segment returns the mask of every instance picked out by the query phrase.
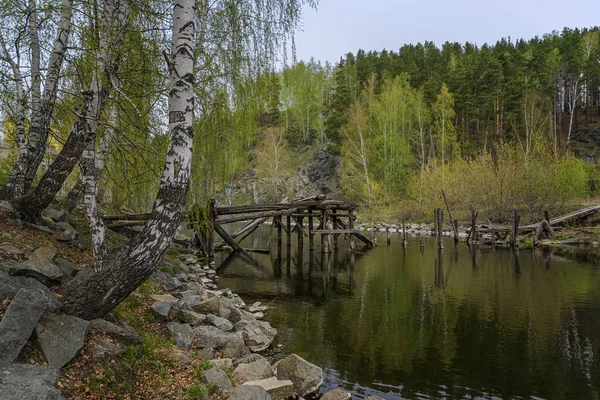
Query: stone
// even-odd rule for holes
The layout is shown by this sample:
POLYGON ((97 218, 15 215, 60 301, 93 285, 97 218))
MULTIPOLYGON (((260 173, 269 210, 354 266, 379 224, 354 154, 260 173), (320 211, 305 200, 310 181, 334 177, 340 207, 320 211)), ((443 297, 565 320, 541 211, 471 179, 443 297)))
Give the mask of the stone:
POLYGON ((329 392, 324 395, 321 399, 322 400, 350 400, 352 397, 351 393, 346 392, 340 389, 336 389, 334 390, 329 392))
POLYGON ((232 394, 228 399, 231 400, 270 400, 273 398, 260 386, 254 386, 242 385, 235 388, 232 394))
POLYGON ((205 290, 204 286, 198 282, 187 282, 186 285, 187 290, 191 290, 195 292, 195 294, 202 296, 205 290))
POLYGON ((280 380, 275 377, 271 377, 266 379, 246 382, 242 386, 258 386, 263 388, 274 400, 281 399, 286 399, 294 394, 294 386, 292 381, 288 380, 280 380))
POLYGON ((59 390, 55 388, 58 382, 60 376, 60 372, 57 368, 25 364, 13 364, 9 365, 0 365, 0 395, 3 400, 21 400, 26 399, 39 400, 64 400, 65 398, 59 390))
POLYGON ((180 324, 176 322, 168 322, 167 327, 178 348, 186 352, 190 350, 193 341, 193 337, 192 328, 189 324, 180 324))
POLYGON ((0 244, 0 251, 10 254, 15 255, 23 255, 24 251, 16 247, 12 244, 7 242, 3 242, 5 243, 0 244))
POLYGON ((198 348, 211 347, 217 349, 223 348, 229 341, 236 339, 243 340, 242 333, 237 333, 225 332, 213 326, 198 326, 193 329, 194 339, 194 346, 198 348))
MULTIPOLYGON (((63 242, 72 242, 79 238, 79 233, 73 228, 72 227, 69 229, 61 229, 55 236, 58 241, 63 242)), ((68 223, 64 223, 62 224, 66 224, 68 223)))
POLYGON ((204 347, 206 348, 201 349, 196 352, 197 356, 201 358, 202 359, 213 359, 215 355, 215 351, 213 348, 209 347, 204 347))
POLYGON ((229 380, 225 372, 213 366, 211 369, 202 372, 202 377, 210 384, 214 385, 220 389, 226 391, 233 391, 233 386, 229 380))
POLYGON ((96 345, 92 349, 92 358, 95 360, 105 360, 109 358, 121 355, 124 351, 124 349, 114 344, 104 340, 97 340, 96 345))
POLYGON ((311 394, 317 392, 323 381, 323 373, 321 368, 307 361, 295 354, 292 354, 278 362, 276 369, 277 379, 288 379, 292 381, 294 385, 294 392, 303 397, 311 394))
POLYGON ((43 318, 37 325, 36 330, 37 339, 41 346, 43 352, 49 365, 60 369, 73 359, 79 352, 83 346, 89 325, 89 322, 79 318, 67 315, 55 315, 43 318))
POLYGON ((260 312, 256 312, 252 314, 254 315, 256 319, 263 319, 264 317, 264 313, 259 311, 260 312))
POLYGON ((12 215, 12 214, 16 214, 16 210, 14 208, 11 203, 5 200, 0 200, 0 212, 12 215))
POLYGON ((53 312, 58 311, 62 309, 63 305, 58 299, 52 291, 45 285, 37 280, 33 278, 29 278, 24 276, 17 276, 12 278, 19 283, 24 288, 40 291, 46 299, 46 311, 53 312))
POLYGON ((107 334, 113 338, 124 343, 129 344, 137 345, 142 344, 142 340, 140 336, 133 329, 120 326, 110 322, 103 319, 95 319, 90 321, 89 328, 98 331, 103 332, 107 334))
POLYGON ((254 362, 264 358, 260 354, 254 353, 252 353, 238 359, 235 363, 236 367, 241 364, 244 364, 254 362))
POLYGON ((197 295, 196 294, 196 292, 192 290, 185 290, 187 291, 183 291, 176 293, 175 294, 177 300, 183 298, 184 298, 197 295))
POLYGON ((239 358, 244 356, 250 353, 250 349, 246 345, 243 339, 236 339, 238 338, 228 341, 222 349, 223 355, 230 357, 239 358))
POLYGON ((185 309, 181 309, 176 312, 176 317, 183 322, 188 323, 192 326, 197 326, 202 324, 206 319, 206 315, 198 313, 194 311, 189 310, 185 309))
POLYGON ((173 304, 179 301, 179 299, 172 295, 168 294, 166 295, 151 295, 150 298, 156 301, 163 302, 171 304, 173 304))
POLYGON ((208 314, 206 317, 206 321, 210 322, 213 325, 223 331, 226 332, 233 330, 233 324, 228 320, 224 318, 216 316, 212 314, 208 314))
POLYGON ((26 276, 34 278, 49 286, 59 283, 64 274, 58 266, 53 261, 53 260, 57 253, 57 248, 43 247, 36 249, 27 261, 20 263, 10 269, 12 275, 26 276))
POLYGON ((66 222, 67 218, 67 214, 66 212, 62 210, 58 210, 50 208, 46 208, 46 209, 42 211, 41 215, 52 219, 53 221, 58 222, 66 222))
POLYGON ((219 299, 220 303, 219 308, 219 316, 226 319, 229 319, 231 315, 231 310, 233 307, 232 303, 230 299, 221 295, 219 295, 219 299))
POLYGON ((252 321, 256 320, 256 318, 253 314, 241 309, 234 307, 230 309, 230 315, 228 319, 234 324, 240 321, 252 321))
POLYGON ((233 377, 243 382, 260 380, 269 378, 273 376, 273 370, 269 362, 266 359, 262 358, 256 361, 248 363, 244 363, 237 366, 233 372, 233 377))
POLYGON ((151 275, 151 279, 155 281, 161 282, 164 290, 168 291, 172 291, 182 288, 182 283, 178 279, 167 273, 161 271, 157 271, 151 275))
POLYGON ((194 360, 193 359, 187 352, 177 349, 170 351, 170 356, 172 360, 184 366, 192 364, 194 360))
POLYGON ((14 278, 5 274, 0 272, 0 300, 7 299, 13 299, 21 288, 24 286, 14 278))
POLYGON ((74 277, 79 271, 72 263, 67 260, 60 258, 55 258, 54 262, 64 274, 64 276, 69 276, 74 277))
POLYGON ((202 296, 196 295, 188 296, 177 301, 173 306, 176 311, 185 310, 196 311, 204 300, 202 296))
POLYGON ((46 308, 46 299, 40 291, 21 288, 17 293, 8 307, 0 323, 0 365, 13 362, 17 357, 33 332, 39 320, 46 308))
POLYGON ((220 301, 219 297, 213 297, 203 301, 196 306, 191 309, 196 312, 208 314, 215 314, 215 315, 219 314, 220 305, 220 301))
POLYGON ((33 224, 29 224, 31 227, 45 233, 49 234, 53 234, 54 232, 52 229, 46 226, 33 224))
POLYGON ((161 321, 167 321, 168 319, 169 313, 172 307, 170 303, 165 302, 161 301, 156 301, 150 307, 151 311, 156 318, 161 321))
POLYGON ((213 366, 217 367, 221 370, 226 370, 231 371, 233 368, 233 360, 230 358, 221 358, 219 359, 214 359, 211 361, 213 366))
POLYGON ((271 344, 276 336, 277 332, 268 322, 255 320, 251 321, 245 321, 243 320, 235 323, 234 327, 236 332, 241 332, 246 345, 254 352, 258 352, 266 350, 271 344))

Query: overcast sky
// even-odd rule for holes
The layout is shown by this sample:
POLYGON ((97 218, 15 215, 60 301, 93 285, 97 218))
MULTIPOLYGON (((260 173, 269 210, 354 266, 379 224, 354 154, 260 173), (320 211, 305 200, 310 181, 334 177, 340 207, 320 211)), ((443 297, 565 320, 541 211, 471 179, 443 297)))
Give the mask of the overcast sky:
POLYGON ((397 51, 403 44, 433 41, 440 47, 446 41, 463 43, 467 41, 480 45, 484 43, 494 43, 503 37, 527 39, 567 27, 588 27, 600 25, 600 0, 499 0, 493 1, 481 0, 321 0, 317 10, 304 8, 302 30, 296 34, 297 60, 308 60, 312 57, 323 62, 328 61, 335 63, 345 54, 359 49, 380 51, 384 49, 397 51))

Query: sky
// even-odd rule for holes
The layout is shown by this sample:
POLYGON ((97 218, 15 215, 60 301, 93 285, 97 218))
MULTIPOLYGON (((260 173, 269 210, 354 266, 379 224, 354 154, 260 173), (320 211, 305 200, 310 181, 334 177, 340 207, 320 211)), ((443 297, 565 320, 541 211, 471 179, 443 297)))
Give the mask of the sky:
POLYGON ((478 45, 493 43, 504 37, 529 39, 555 30, 560 31, 565 27, 580 28, 600 25, 600 0, 498 0, 494 1, 484 0, 321 0, 317 10, 305 7, 301 29, 295 36, 297 60, 309 60, 313 56, 317 61, 336 63, 347 52, 355 53, 359 49, 380 51, 384 49, 396 51, 405 44, 432 41, 440 47, 446 41, 463 43, 467 41, 478 45))

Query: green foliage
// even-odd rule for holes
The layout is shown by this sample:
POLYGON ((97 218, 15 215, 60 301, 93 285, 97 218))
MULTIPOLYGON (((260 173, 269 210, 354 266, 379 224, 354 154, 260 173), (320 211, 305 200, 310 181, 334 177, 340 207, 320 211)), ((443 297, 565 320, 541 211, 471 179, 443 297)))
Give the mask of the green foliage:
POLYGON ((204 387, 200 385, 194 385, 190 387, 186 390, 186 395, 193 399, 205 399, 207 395, 207 393, 204 387))

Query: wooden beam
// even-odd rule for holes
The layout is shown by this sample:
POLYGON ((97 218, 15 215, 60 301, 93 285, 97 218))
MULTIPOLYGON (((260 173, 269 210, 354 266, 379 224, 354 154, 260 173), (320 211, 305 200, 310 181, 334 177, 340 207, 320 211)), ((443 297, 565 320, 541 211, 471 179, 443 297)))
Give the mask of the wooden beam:
POLYGON ((224 240, 228 244, 236 251, 242 251, 242 249, 236 241, 223 229, 219 223, 215 222, 214 225, 214 229, 224 240))
POLYGON ((256 219, 263 218, 268 218, 277 216, 290 215, 298 211, 296 208, 288 209, 259 212, 246 215, 237 216, 229 217, 218 217, 217 220, 220 224, 225 224, 256 219))

